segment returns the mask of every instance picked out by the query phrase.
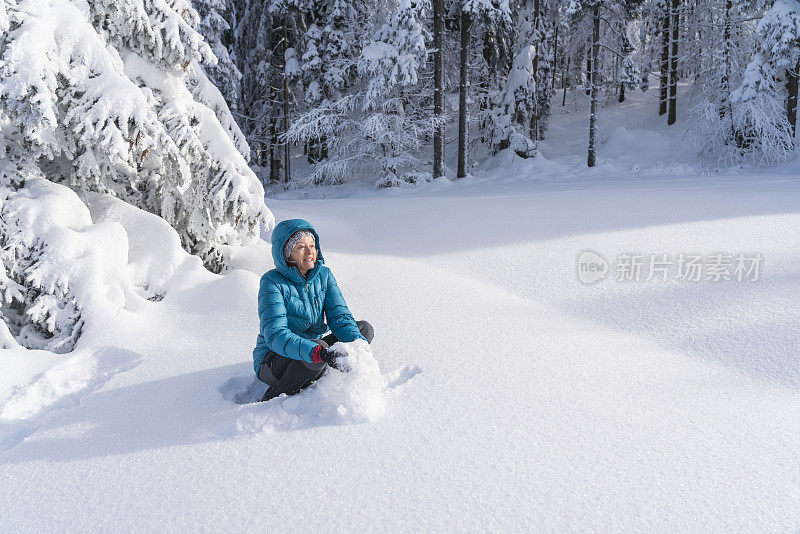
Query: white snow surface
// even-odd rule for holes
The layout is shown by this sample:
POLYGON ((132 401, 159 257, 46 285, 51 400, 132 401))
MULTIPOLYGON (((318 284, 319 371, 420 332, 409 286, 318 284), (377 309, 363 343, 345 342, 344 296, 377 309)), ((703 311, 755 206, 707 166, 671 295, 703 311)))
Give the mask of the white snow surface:
POLYGON ((796 531, 800 526, 800 305, 800 179, 795 168, 697 175, 695 164, 682 158, 678 136, 637 119, 637 94, 630 103, 602 116, 598 168, 582 171, 574 149, 586 121, 558 108, 541 157, 531 162, 505 153, 484 165, 476 176, 459 181, 439 180, 406 190, 374 191, 358 184, 313 191, 336 199, 267 199, 278 220, 302 216, 317 227, 323 252, 356 319, 368 319, 376 330, 373 343, 338 344, 352 368, 350 374, 332 370, 302 394, 256 403, 266 388, 254 378, 251 356, 257 329, 256 299, 260 275, 272 266, 267 242, 234 259, 240 268, 222 276, 207 273, 197 259, 184 253, 168 226, 141 211, 101 197, 89 198, 92 223, 127 235, 128 273, 114 272, 125 290, 117 311, 88 325, 74 352, 63 356, 15 347, 0 350, 0 531, 331 531, 796 531), (619 283, 612 278, 587 286, 576 278, 576 256, 588 248, 611 260, 620 253, 762 253, 764 261, 758 281, 619 283))

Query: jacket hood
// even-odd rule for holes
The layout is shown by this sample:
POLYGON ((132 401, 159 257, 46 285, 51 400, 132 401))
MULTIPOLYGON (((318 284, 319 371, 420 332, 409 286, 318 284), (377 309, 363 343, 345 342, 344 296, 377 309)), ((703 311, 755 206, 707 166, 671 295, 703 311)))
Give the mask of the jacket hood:
POLYGON ((302 219, 290 219, 280 222, 274 229, 271 237, 272 249, 272 255, 275 266, 278 272, 287 278, 301 284, 305 284, 315 276, 324 262, 324 258, 320 246, 319 237, 313 226, 308 222, 302 219), (308 230, 314 235, 317 252, 318 257, 314 267, 307 273, 307 277, 304 278, 296 267, 290 267, 283 258, 283 249, 290 237, 298 230, 308 230))

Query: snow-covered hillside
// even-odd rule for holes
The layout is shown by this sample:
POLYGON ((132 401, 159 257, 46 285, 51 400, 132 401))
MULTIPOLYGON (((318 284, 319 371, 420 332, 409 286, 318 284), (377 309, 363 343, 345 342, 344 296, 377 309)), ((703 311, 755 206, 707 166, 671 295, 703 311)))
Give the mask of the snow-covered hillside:
POLYGON ((13 347, 0 351, 0 531, 295 531, 466 531, 795 531, 800 524, 800 306, 800 178, 790 170, 698 176, 680 157, 680 139, 610 114, 601 127, 598 167, 582 172, 563 144, 583 133, 562 109, 538 161, 498 158, 462 182, 437 181, 409 190, 375 191, 356 184, 315 192, 340 199, 267 199, 277 219, 304 217, 317 227, 325 256, 356 318, 369 320, 377 332, 371 348, 352 346, 356 374, 332 373, 298 396, 248 404, 265 390, 253 376, 251 353, 257 329, 256 300, 259 276, 273 265, 265 241, 233 256, 236 269, 221 277, 203 269, 200 260, 181 251, 177 235, 154 216, 100 197, 88 204, 95 230, 128 238, 128 265, 104 283, 111 312, 87 325, 75 351, 65 356, 13 347), (614 273, 591 285, 578 281, 577 255, 589 249, 613 263, 622 254, 762 254, 758 279, 710 281, 617 281, 614 273), (639 152, 621 150, 635 141, 639 152))

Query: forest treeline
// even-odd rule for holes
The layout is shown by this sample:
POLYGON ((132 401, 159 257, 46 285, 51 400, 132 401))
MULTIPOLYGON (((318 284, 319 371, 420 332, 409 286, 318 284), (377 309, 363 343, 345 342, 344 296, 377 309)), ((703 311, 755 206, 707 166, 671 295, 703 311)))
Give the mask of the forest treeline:
POLYGON ((206 67, 209 77, 219 86, 253 149, 252 163, 261 167, 264 182, 339 183, 365 173, 377 176, 379 185, 390 185, 444 175, 445 134, 457 138, 454 171, 460 177, 470 172, 470 153, 495 153, 509 147, 524 158, 536 155, 538 142, 546 137, 552 105, 563 105, 568 91, 584 91, 588 100, 587 165, 595 165, 598 115, 609 94, 622 103, 628 90, 658 90, 658 112, 671 127, 682 113, 693 113, 692 132, 699 154, 729 163, 773 164, 794 154, 800 46, 800 2, 793 0, 420 0, 194 0, 202 18, 201 29, 220 61, 206 67), (292 156, 300 149, 310 165, 293 174, 292 156), (690 84, 687 102, 679 102, 678 83, 690 84))

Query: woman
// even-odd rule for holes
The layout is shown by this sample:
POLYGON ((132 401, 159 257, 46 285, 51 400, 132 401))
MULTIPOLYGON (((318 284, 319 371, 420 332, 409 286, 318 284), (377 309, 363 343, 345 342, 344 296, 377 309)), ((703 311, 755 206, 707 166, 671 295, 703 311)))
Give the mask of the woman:
POLYGON ((338 341, 349 342, 359 338, 371 343, 373 336, 373 327, 366 321, 354 321, 330 269, 324 265, 324 259, 319 246, 319 237, 310 223, 301 219, 290 219, 278 224, 272 234, 272 254, 275 268, 262 275, 258 299, 259 329, 256 346, 253 352, 254 368, 258 378, 270 386, 261 401, 266 401, 284 393, 291 395, 306 387, 321 376, 328 365, 337 368, 336 353, 328 350, 329 346, 338 341), (326 319, 331 331, 329 335, 318 339, 327 330, 326 319))

